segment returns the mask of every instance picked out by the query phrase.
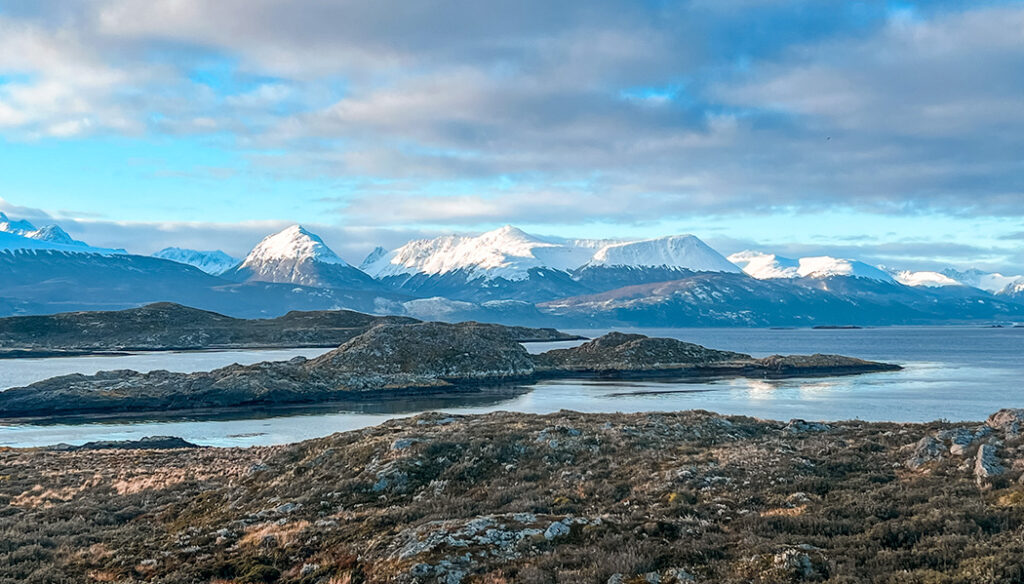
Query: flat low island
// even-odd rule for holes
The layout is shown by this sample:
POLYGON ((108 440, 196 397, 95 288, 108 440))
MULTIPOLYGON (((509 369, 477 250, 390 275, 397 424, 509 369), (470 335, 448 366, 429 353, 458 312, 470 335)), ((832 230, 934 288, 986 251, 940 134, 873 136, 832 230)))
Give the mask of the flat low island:
POLYGON ((746 354, 711 349, 677 340, 613 332, 573 348, 555 349, 533 356, 522 346, 524 328, 478 323, 377 322, 322 356, 312 359, 298 357, 288 361, 229 366, 211 371, 194 373, 107 371, 92 375, 67 375, 0 392, 0 418, 49 417, 203 409, 220 410, 250 406, 296 405, 418 393, 450 393, 503 384, 526 384, 553 378, 706 378, 739 377, 767 378, 846 375, 899 370, 900 366, 835 355, 752 357, 746 354))

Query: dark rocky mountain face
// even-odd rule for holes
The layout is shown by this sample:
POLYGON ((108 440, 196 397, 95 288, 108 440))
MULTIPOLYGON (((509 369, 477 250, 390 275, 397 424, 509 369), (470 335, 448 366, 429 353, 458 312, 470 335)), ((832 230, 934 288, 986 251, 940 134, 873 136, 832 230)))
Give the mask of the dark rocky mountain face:
POLYGON ((996 298, 981 291, 919 289, 861 278, 835 277, 822 279, 808 278, 793 280, 757 280, 744 275, 703 273, 679 280, 627 287, 601 293, 540 303, 540 310, 563 319, 563 325, 592 326, 768 326, 792 325, 797 326, 848 324, 878 325, 887 324, 921 324, 982 319, 1005 319, 1024 318, 1024 306, 996 298))
POLYGON ((465 270, 457 270, 441 274, 430 274, 420 273, 409 275, 389 276, 380 280, 384 285, 397 291, 420 297, 440 297, 477 303, 506 300, 533 302, 539 302, 562 297, 588 293, 591 289, 573 279, 570 274, 557 270, 535 268, 528 271, 528 278, 521 280, 511 280, 499 277, 491 278, 474 277, 473 273, 465 270))
POLYGON ((240 265, 224 273, 221 277, 236 282, 265 282, 285 284, 294 284, 316 288, 360 290, 383 290, 382 285, 360 270, 349 265, 320 262, 311 258, 266 259, 257 265, 240 265))

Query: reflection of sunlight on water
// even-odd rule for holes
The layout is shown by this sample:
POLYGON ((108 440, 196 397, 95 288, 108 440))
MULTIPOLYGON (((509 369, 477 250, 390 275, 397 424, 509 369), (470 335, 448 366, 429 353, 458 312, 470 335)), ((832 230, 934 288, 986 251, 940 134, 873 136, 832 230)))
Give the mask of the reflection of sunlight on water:
POLYGON ((755 400, 764 400, 773 399, 778 388, 778 384, 774 382, 754 379, 745 380, 745 388, 750 399, 755 400))
POLYGON ((797 388, 800 399, 819 399, 830 394, 840 387, 840 383, 831 380, 820 381, 804 383, 800 384, 797 388))

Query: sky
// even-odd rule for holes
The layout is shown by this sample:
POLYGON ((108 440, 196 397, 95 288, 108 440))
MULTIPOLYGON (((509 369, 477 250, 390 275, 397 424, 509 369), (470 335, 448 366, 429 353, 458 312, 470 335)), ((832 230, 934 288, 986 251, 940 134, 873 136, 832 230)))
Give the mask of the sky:
POLYGON ((348 261, 356 263, 375 246, 396 247, 409 239, 451 232, 477 232, 508 224, 548 236, 633 238, 692 232, 726 254, 748 248, 794 256, 829 254, 913 269, 972 266, 1017 273, 1024 271, 1024 4, 1017 2, 868 2, 817 0, 548 0, 432 1, 244 0, 0 0, 0 210, 39 223, 54 222, 92 244, 147 254, 170 245, 243 254, 265 234, 297 221, 315 230, 348 261))

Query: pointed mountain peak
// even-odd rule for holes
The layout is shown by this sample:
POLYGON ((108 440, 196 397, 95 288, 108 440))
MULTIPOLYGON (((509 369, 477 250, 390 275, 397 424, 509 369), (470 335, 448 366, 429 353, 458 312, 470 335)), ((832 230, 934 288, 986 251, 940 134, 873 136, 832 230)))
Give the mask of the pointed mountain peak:
POLYGON ((38 229, 25 235, 34 239, 69 245, 87 245, 83 242, 75 240, 65 231, 57 225, 51 224, 38 229))
POLYGON ((319 236, 309 231, 300 225, 294 224, 277 233, 265 237, 249 254, 242 265, 247 266, 257 263, 275 260, 310 260, 322 263, 348 265, 327 246, 319 236))
POLYGON ((377 246, 366 257, 360 264, 360 269, 364 270, 371 266, 389 254, 390 251, 381 246, 377 246))

